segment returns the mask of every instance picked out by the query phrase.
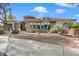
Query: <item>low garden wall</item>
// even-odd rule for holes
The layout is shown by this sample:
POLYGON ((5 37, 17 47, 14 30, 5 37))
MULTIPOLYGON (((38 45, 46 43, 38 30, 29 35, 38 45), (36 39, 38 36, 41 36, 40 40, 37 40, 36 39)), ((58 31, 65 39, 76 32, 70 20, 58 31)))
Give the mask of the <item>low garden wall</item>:
POLYGON ((79 35, 79 29, 70 29, 69 31, 69 35, 79 35))
POLYGON ((75 34, 75 35, 79 35, 79 29, 76 29, 75 34))

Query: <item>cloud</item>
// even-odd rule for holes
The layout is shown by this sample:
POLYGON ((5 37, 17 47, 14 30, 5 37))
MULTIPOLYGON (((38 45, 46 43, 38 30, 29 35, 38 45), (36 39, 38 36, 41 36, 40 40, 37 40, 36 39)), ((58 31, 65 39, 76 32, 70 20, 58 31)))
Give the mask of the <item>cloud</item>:
POLYGON ((75 14, 77 15, 74 15, 70 18, 79 18, 79 14, 75 14))
POLYGON ((56 13, 61 14, 65 12, 65 9, 56 9, 56 13))
POLYGON ((79 17, 79 14, 74 15, 77 17, 79 17))
POLYGON ((79 6, 79 3, 56 3, 56 5, 63 6, 64 7, 71 8, 79 6))
POLYGON ((48 11, 46 7, 40 6, 36 6, 38 7, 34 7, 31 11, 34 11, 40 13, 48 13, 48 11))

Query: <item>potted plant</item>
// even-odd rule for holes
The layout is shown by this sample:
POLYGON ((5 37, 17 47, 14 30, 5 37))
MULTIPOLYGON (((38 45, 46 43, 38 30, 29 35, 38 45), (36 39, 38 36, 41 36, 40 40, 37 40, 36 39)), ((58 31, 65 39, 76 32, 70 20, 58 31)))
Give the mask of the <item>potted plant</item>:
POLYGON ((19 30, 15 29, 13 31, 12 29, 12 34, 18 34, 19 32, 19 30))

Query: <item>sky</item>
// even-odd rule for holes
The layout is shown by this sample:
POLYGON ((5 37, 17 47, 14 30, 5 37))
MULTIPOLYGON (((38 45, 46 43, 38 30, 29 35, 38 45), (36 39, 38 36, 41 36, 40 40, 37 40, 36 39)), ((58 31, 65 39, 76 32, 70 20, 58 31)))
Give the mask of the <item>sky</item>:
MULTIPOLYGON (((70 18, 74 18, 78 21, 76 22, 79 22, 79 7, 75 6, 72 6, 66 3, 11 3, 10 6, 12 9, 12 13, 15 17, 16 15, 17 20, 22 21, 24 16, 28 16, 29 15, 33 16, 37 18, 47 17, 56 18, 68 18, 66 19, 70 18)), ((76 4, 75 3, 75 5, 76 5, 76 4)))

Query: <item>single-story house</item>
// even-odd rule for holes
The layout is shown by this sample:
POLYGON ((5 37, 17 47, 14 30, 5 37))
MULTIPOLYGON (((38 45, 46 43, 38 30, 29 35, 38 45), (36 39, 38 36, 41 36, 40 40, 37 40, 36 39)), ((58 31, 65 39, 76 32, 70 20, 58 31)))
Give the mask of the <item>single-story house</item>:
POLYGON ((16 29, 14 28, 19 29, 22 31, 26 31, 29 32, 31 30, 37 31, 38 30, 47 31, 52 27, 50 26, 57 23, 61 23, 66 25, 69 24, 73 24, 75 19, 69 19, 55 18, 48 18, 38 19, 34 17, 29 16, 25 16, 23 21, 19 22, 19 21, 8 22, 8 30, 11 29, 16 29))

